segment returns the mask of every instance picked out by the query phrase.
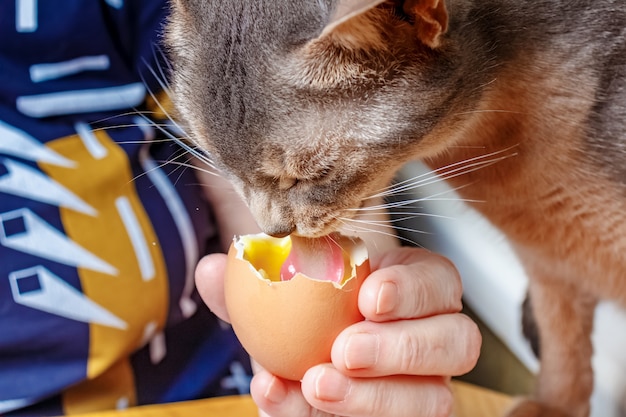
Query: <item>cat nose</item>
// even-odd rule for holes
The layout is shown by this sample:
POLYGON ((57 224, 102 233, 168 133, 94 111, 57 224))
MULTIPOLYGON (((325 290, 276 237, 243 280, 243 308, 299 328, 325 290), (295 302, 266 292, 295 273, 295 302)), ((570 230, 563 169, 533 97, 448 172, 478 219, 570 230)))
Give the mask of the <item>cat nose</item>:
POLYGON ((295 228, 293 226, 284 224, 286 225, 276 225, 269 229, 264 231, 266 234, 276 238, 283 238, 289 235, 293 232, 295 228))

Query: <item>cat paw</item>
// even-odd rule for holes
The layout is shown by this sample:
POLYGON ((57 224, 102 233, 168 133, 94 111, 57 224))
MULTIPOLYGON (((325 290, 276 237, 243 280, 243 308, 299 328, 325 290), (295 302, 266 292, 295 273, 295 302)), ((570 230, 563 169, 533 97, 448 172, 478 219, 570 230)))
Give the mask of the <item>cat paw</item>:
POLYGON ((563 412, 547 406, 538 402, 529 399, 525 399, 516 403, 505 415, 507 417, 572 417, 563 412))

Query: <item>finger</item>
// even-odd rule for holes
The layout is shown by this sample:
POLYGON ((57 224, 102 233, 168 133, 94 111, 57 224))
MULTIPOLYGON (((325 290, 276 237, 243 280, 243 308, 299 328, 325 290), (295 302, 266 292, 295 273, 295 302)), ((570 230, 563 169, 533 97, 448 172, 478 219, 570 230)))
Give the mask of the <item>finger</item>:
POLYGON ((228 322, 229 319, 224 300, 224 280, 227 256, 223 254, 216 253, 203 257, 199 262, 195 271, 195 280, 197 289, 203 300, 210 310, 220 318, 228 322))
POLYGON ((473 369, 479 357, 482 338, 477 325, 466 316, 461 314, 447 314, 416 320, 403 320, 385 323, 378 323, 366 321, 355 324, 346 329, 338 336, 333 345, 331 355, 333 363, 338 370, 352 376, 367 377, 401 374, 412 375, 462 375, 473 369))
POLYGON ((284 380, 262 370, 257 373, 253 378, 250 386, 251 396, 261 411, 260 417, 331 417, 329 414, 312 408, 303 396, 301 391, 300 382, 284 380))
POLYGON ((359 293, 359 308, 364 317, 373 321, 384 321, 425 317, 440 314, 459 312, 462 308, 462 284, 459 273, 451 262, 447 258, 424 250, 406 247, 391 251, 384 255, 377 264, 373 266, 374 270, 364 282, 359 293))
POLYGON ((397 417, 449 417, 452 409, 452 395, 446 379, 442 377, 421 377, 395 376, 371 379, 367 378, 353 378, 347 377, 330 365, 322 365, 309 369, 302 380, 302 392, 307 401, 315 408, 331 414, 352 417, 392 416, 397 417))

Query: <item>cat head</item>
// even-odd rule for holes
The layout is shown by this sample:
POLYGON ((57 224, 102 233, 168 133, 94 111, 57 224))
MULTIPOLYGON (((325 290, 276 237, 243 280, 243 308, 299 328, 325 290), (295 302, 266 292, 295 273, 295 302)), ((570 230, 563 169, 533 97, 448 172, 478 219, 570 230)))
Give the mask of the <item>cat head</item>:
POLYGON ((262 230, 271 235, 295 233, 306 236, 319 236, 336 230, 389 181, 401 164, 425 151, 444 149, 439 138, 446 129, 445 114, 457 99, 452 92, 461 77, 454 58, 458 48, 446 38, 448 14, 443 0, 325 0, 289 1, 175 0, 166 38, 171 50, 173 66, 172 82, 173 98, 193 142, 204 150, 245 199, 262 230))

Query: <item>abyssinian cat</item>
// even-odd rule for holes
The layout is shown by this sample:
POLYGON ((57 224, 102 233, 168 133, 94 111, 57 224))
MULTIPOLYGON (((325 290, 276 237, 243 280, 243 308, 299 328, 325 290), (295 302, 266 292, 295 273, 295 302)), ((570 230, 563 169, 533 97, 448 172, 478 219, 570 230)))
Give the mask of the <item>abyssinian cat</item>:
POLYGON ((620 0, 283 0, 175 0, 167 37, 172 51, 174 100, 195 145, 204 150, 246 200, 262 230, 273 235, 322 236, 337 229, 369 198, 389 182, 397 168, 410 159, 421 159, 437 170, 513 151, 515 155, 450 178, 461 194, 511 239, 530 277, 530 291, 541 342, 541 369, 535 398, 520 403, 509 415, 517 417, 560 416, 587 417, 592 383, 590 332, 595 304, 602 298, 626 304, 626 39, 626 8, 620 0))

